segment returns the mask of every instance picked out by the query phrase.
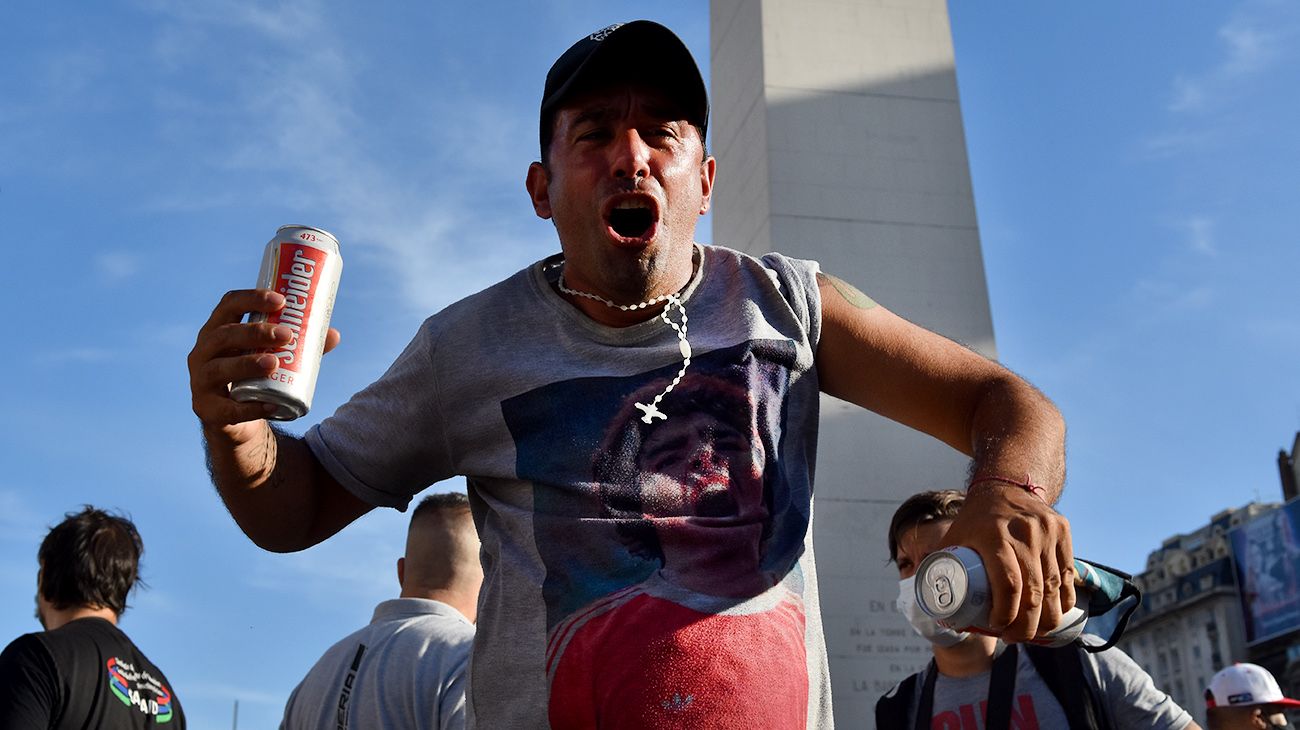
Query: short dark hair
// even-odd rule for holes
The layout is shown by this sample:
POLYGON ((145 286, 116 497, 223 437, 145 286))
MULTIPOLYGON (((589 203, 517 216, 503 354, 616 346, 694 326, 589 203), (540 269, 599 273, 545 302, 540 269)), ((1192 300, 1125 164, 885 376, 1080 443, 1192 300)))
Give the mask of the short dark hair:
POLYGON ((965 492, 954 490, 938 490, 921 492, 910 497, 902 503, 893 516, 888 533, 889 561, 896 561, 900 535, 909 527, 934 521, 957 518, 966 498, 965 492))
POLYGON ((42 567, 39 589, 42 597, 57 609, 79 606, 107 607, 119 615, 125 612, 127 596, 136 585, 142 583, 139 574, 139 562, 143 552, 143 543, 136 528, 129 518, 85 505, 81 511, 67 513, 63 522, 52 528, 42 542, 37 555, 42 567))
POLYGON ((446 492, 429 495, 423 498, 412 512, 411 520, 413 521, 426 513, 444 511, 470 511, 470 505, 467 494, 459 492, 446 492))
POLYGON ((547 73, 543 94, 539 127, 542 165, 547 166, 555 112, 574 95, 607 86, 645 85, 662 90, 677 101, 685 117, 696 129, 704 146, 709 114, 708 92, 694 57, 679 37, 661 24, 645 19, 607 26, 578 40, 556 60, 547 73))

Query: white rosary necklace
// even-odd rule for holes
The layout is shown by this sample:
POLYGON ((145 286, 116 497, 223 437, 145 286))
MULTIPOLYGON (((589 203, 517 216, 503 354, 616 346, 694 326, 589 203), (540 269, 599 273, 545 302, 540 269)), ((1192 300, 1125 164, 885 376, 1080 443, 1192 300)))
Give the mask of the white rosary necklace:
POLYGON ((677 293, 662 295, 646 301, 630 305, 621 305, 594 294, 569 288, 565 283, 562 269, 558 281, 558 289, 564 293, 597 301, 609 307, 625 311, 644 309, 663 302, 668 302, 659 315, 662 320, 675 331, 679 340, 679 349, 683 358, 681 368, 671 382, 648 404, 638 402, 634 405, 643 412, 641 419, 646 424, 652 423, 654 419, 666 420, 668 416, 656 407, 661 401, 681 380, 690 364, 692 352, 687 337, 687 315, 683 304, 677 293), (680 324, 671 319, 670 312, 675 308, 680 314, 680 324))

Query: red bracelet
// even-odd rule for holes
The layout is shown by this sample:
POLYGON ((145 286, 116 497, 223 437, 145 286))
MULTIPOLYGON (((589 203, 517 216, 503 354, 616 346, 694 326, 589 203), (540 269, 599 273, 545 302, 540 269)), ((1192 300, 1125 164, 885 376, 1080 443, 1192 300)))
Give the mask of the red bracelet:
POLYGON ((1046 489, 1039 485, 1033 483, 1030 475, 1026 474, 1024 481, 1019 481, 1015 479, 996 475, 990 475, 977 478, 972 480, 967 488, 968 492, 974 487, 983 483, 1000 483, 1005 485, 1018 487, 1036 496, 1047 503, 1046 493, 1046 489))

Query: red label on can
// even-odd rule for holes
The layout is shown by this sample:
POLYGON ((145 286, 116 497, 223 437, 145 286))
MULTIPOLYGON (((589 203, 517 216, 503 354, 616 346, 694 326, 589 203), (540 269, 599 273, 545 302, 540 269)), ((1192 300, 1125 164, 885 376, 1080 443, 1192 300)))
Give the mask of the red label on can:
POLYGON ((328 255, 324 250, 282 242, 279 252, 278 270, 271 286, 285 296, 285 307, 279 312, 268 317, 267 323, 286 326, 292 331, 291 339, 274 354, 280 359, 280 368, 297 372, 302 362, 302 337, 306 332, 314 298, 318 288, 319 274, 328 255))

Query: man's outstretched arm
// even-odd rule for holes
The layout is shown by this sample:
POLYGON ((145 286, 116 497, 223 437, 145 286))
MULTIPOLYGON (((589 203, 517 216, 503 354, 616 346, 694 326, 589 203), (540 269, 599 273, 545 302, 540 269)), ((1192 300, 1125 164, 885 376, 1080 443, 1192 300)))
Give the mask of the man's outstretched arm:
POLYGON ((948 339, 910 323, 879 306, 855 288, 830 275, 818 274, 822 303, 822 332, 816 358, 822 390, 926 433, 973 457, 973 485, 961 514, 948 534, 949 542, 976 548, 987 566, 994 595, 990 623, 1009 641, 1023 641, 1050 630, 1074 603, 1072 555, 1068 522, 1050 507, 1063 489, 1065 425, 1055 406, 1034 387, 1000 365, 948 339), (1035 493, 1008 482, 1030 483, 1042 488, 1035 493))
MULTIPOLYGON (((284 296, 269 290, 236 290, 226 294, 201 329, 188 359, 193 410, 201 422, 210 474, 219 494, 243 532, 260 547, 277 552, 296 551, 319 543, 373 508, 350 494, 324 470, 301 438, 274 430, 265 419, 267 407, 259 403, 237 403, 228 396, 230 382, 269 375, 277 366, 275 355, 255 351, 272 349, 288 340, 291 333, 285 327, 240 322, 246 312, 275 312, 284 306, 284 296)), ((331 328, 326 344, 327 352, 339 342, 338 332, 331 328)))

